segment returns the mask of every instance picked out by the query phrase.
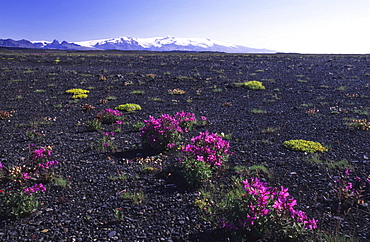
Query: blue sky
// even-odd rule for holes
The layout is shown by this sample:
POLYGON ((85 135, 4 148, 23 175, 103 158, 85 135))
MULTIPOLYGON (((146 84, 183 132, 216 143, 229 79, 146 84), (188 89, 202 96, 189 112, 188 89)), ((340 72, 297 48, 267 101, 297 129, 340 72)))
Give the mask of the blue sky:
POLYGON ((33 40, 65 40, 70 42, 110 38, 123 36, 140 37, 156 37, 167 36, 197 38, 209 38, 215 40, 257 48, 265 48, 285 52, 316 53, 370 53, 370 0, 365 0, 0 0, 0 38, 24 39, 33 40))

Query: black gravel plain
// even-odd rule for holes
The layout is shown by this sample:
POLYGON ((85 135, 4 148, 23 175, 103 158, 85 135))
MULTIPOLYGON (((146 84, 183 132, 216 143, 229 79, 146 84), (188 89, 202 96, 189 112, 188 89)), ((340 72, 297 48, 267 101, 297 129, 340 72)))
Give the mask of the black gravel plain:
MULTIPOLYGON (((333 194, 332 177, 343 171, 342 168, 328 169, 326 165, 309 162, 311 155, 284 149, 282 142, 292 139, 303 139, 322 143, 330 150, 321 154, 319 158, 335 163, 345 160, 352 166, 353 177, 367 178, 370 174, 370 131, 350 129, 345 123, 352 119, 370 119, 370 55, 235 54, 213 53, 171 53, 107 51, 97 52, 80 52, 2 49, 0 55, 0 110, 13 114, 9 119, 0 120, 0 162, 9 165, 21 164, 29 156, 27 145, 52 146, 54 158, 60 162, 54 171, 68 181, 67 187, 63 187, 50 183, 46 184, 48 190, 39 196, 40 207, 27 217, 17 219, 0 216, 0 241, 230 241, 230 236, 221 229, 220 214, 215 214, 213 219, 206 219, 193 202, 199 197, 199 190, 184 187, 167 169, 177 162, 173 152, 148 155, 141 147, 139 132, 131 126, 150 117, 185 111, 208 117, 209 124, 186 135, 187 139, 202 131, 230 134, 231 156, 226 170, 217 174, 211 181, 217 186, 236 173, 232 167, 241 166, 263 165, 271 171, 271 177, 264 177, 270 186, 287 186, 291 195, 297 199, 299 208, 319 221, 319 230, 329 234, 341 234, 363 241, 370 241, 370 201, 369 190, 364 190, 361 202, 338 212, 333 194), (125 103, 141 104, 142 110, 134 113, 124 113, 125 119, 120 132, 116 132, 114 141, 118 148, 115 153, 100 152, 90 147, 102 135, 98 132, 87 132, 84 124, 106 108, 112 108, 125 103), (76 101, 64 92, 72 87, 91 90, 87 98, 76 101), (235 86, 234 82, 261 81, 267 89, 258 91, 235 86), (136 203, 121 196, 122 192, 144 192, 145 198, 136 203), (155 162, 162 164, 162 172, 143 172, 143 166, 155 166, 155 162), (26 136, 26 131, 35 131, 43 135, 42 140, 33 140, 26 136), (187 93, 180 95, 170 95, 167 90, 182 89, 187 93), (120 209, 125 218, 118 220, 114 215, 114 209, 120 209), (85 103, 96 107, 88 112, 81 108, 85 103), (126 179, 113 179, 118 173, 124 174, 126 179), (133 94, 132 91, 144 91, 144 94, 133 94)), ((113 131, 112 125, 103 125, 105 131, 113 131)))

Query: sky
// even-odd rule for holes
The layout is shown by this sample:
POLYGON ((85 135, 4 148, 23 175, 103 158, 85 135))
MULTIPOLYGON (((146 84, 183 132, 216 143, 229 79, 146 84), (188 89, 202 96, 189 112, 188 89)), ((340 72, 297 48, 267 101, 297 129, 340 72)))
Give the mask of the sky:
POLYGON ((264 48, 281 52, 318 53, 361 54, 370 54, 370 0, 0 0, 0 39, 10 38, 16 40, 25 39, 33 41, 42 40, 50 41, 55 40, 72 42, 121 37, 125 36, 141 38, 171 36, 185 38, 207 38, 228 43, 255 48, 264 48))

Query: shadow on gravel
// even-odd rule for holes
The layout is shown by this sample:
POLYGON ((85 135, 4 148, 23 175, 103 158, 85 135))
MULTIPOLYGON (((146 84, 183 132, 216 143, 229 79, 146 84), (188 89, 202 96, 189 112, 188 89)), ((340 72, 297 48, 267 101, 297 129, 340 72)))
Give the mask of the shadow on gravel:
POLYGON ((134 149, 125 151, 117 152, 116 152, 112 155, 116 158, 120 158, 120 159, 124 158, 128 159, 132 159, 140 157, 145 157, 158 155, 158 153, 141 149, 134 149))

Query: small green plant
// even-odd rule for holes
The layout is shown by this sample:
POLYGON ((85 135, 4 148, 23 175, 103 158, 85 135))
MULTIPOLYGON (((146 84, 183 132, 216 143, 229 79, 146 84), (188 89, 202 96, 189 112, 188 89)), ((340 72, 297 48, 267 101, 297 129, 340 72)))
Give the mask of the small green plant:
POLYGON ((153 100, 151 101, 159 102, 163 101, 161 98, 155 97, 151 99, 153 100))
POLYGON ((181 89, 176 88, 176 89, 167 90, 169 91, 167 92, 171 95, 182 95, 186 93, 187 92, 181 89))
POLYGON ((130 93, 130 94, 137 95, 141 95, 145 94, 145 91, 143 90, 135 90, 131 92, 130 93))
POLYGON ((251 113, 256 114, 266 114, 267 112, 267 111, 260 109, 254 109, 250 110, 251 113))
POLYGON ((211 191, 207 191, 206 189, 200 189, 198 196, 194 201, 193 205, 200 210, 201 213, 203 214, 202 218, 207 221, 213 220, 214 218, 214 214, 217 209, 215 201, 213 199, 214 192, 214 188, 211 188, 211 191))
POLYGON ((268 133, 273 133, 279 130, 280 128, 271 127, 267 127, 267 128, 262 130, 261 133, 265 133, 263 134, 268 133))
POLYGON ((123 191, 121 195, 122 198, 125 199, 133 201, 136 205, 138 205, 144 201, 145 201, 146 197, 144 192, 142 190, 138 190, 140 191, 132 192, 123 191))
POLYGON ((92 148, 102 152, 114 152, 116 149, 116 147, 114 143, 114 132, 105 132, 101 138, 98 138, 96 142, 92 144, 92 148))
POLYGON ((124 221, 125 217, 125 215, 123 213, 123 209, 121 208, 115 208, 114 211, 114 217, 115 217, 117 221, 124 221))
POLYGON ((46 135, 40 132, 35 131, 37 130, 29 130, 31 131, 26 131, 25 133, 28 139, 30 140, 41 141, 44 137, 46 135))
POLYGON ((75 94, 74 96, 73 94, 71 98, 74 99, 83 99, 88 97, 88 95, 86 94, 75 94))
POLYGON ((144 163, 141 169, 141 172, 145 174, 155 174, 161 172, 161 168, 152 166, 149 166, 145 164, 144 163))
POLYGON ((270 172, 265 166, 261 165, 254 165, 252 166, 247 168, 249 177, 250 176, 257 177, 264 177, 269 178, 271 177, 271 173, 270 172))
POLYGON ((42 89, 37 89, 33 92, 38 93, 43 93, 47 91, 43 89, 42 89))
POLYGON ((145 126, 145 123, 141 122, 137 122, 133 124, 132 125, 133 129, 136 131, 141 131, 139 130, 145 126))
POLYGON ((104 99, 106 100, 115 100, 118 98, 114 96, 109 96, 104 99))
POLYGON ((68 89, 70 90, 66 90, 67 95, 68 94, 72 94, 71 98, 74 99, 81 99, 86 98, 89 96, 86 94, 90 92, 88 90, 80 89, 68 89))
POLYGON ((65 93, 75 95, 81 94, 85 94, 90 92, 90 91, 82 89, 70 89, 65 91, 67 92, 65 93))
POLYGON ((346 89, 346 87, 344 86, 338 86, 340 87, 336 88, 336 90, 341 91, 345 91, 346 89))
POLYGON ((250 81, 243 83, 243 86, 249 89, 254 90, 264 90, 265 88, 262 83, 263 82, 255 81, 250 81))
POLYGON ((85 126, 86 124, 86 130, 90 132, 97 131, 102 129, 102 125, 101 121, 97 119, 92 119, 94 120, 90 120, 86 121, 85 126))
POLYGON ((125 104, 119 105, 116 107, 114 108, 117 110, 131 112, 138 111, 142 110, 141 106, 137 104, 127 103, 125 104))
POLYGON ((54 174, 51 178, 52 183, 56 185, 64 188, 66 187, 68 183, 66 179, 65 179, 61 176, 60 175, 56 175, 54 174))
POLYGON ((327 148, 323 147, 320 143, 311 141, 308 141, 301 139, 297 140, 292 140, 286 141, 282 144, 288 149, 294 151, 298 151, 310 153, 319 152, 324 152, 328 150, 327 148))
POLYGON ((370 130, 370 122, 365 119, 353 119, 350 123, 346 124, 351 128, 361 130, 370 130))
POLYGON ((128 179, 128 176, 124 173, 120 171, 118 171, 118 175, 116 176, 110 175, 108 178, 113 181, 119 180, 124 181, 128 179))

